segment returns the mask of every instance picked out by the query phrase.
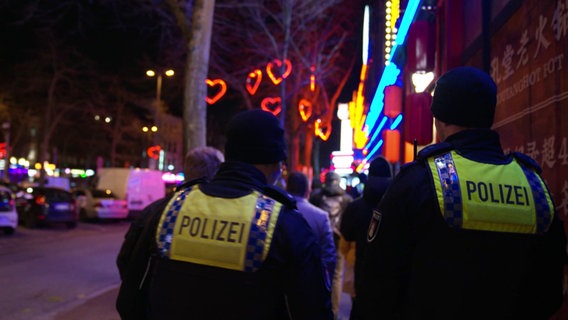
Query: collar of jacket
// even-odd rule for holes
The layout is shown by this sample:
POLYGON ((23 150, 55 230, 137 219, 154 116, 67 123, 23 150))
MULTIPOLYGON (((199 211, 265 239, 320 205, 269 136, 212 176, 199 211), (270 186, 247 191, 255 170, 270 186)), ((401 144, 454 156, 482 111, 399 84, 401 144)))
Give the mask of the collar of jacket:
POLYGON ((261 192, 266 184, 266 179, 263 173, 251 164, 235 161, 228 161, 223 163, 222 163, 217 173, 209 183, 200 186, 200 189, 205 193, 211 195, 221 195, 227 197, 239 197, 249 193, 253 190, 261 192))
POLYGON ((498 162, 507 163, 511 161, 510 157, 504 155, 499 136, 497 132, 489 129, 467 129, 450 136, 445 141, 445 143, 449 143, 459 154, 474 161, 494 163, 498 162))

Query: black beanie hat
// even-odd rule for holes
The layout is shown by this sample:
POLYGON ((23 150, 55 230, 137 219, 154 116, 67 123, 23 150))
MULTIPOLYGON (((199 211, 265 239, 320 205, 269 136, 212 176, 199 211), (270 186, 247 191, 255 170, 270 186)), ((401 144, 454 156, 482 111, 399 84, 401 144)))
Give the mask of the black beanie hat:
POLYGON ((369 165, 368 177, 367 179, 369 184, 375 184, 383 182, 386 183, 391 182, 393 174, 392 172, 392 168, 389 162, 383 157, 379 156, 371 161, 369 165))
POLYGON ((368 173, 369 177, 376 177, 391 178, 392 176, 392 169, 390 163, 383 157, 380 156, 372 160, 369 166, 369 171, 368 173))
POLYGON ((286 145, 283 130, 278 119, 272 113, 257 109, 238 113, 228 122, 226 133, 227 141, 225 145, 225 158, 229 161, 240 161, 252 164, 268 164, 277 163, 286 159, 286 145))
POLYGON ((495 111, 497 90, 496 85, 492 78, 486 73, 476 68, 467 66, 455 68, 449 71, 440 77, 436 83, 435 89, 431 106, 431 111, 434 117, 446 123, 471 128, 490 128, 493 123, 495 111))

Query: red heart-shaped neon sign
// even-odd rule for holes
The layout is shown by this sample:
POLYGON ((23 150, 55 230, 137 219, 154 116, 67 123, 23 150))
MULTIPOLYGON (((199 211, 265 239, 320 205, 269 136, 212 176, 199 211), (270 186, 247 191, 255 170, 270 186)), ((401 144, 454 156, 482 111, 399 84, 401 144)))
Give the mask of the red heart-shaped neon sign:
POLYGON ((312 103, 306 99, 301 99, 298 105, 298 110, 302 120, 305 122, 309 119, 312 114, 312 103))
POLYGON ((324 125, 321 120, 322 119, 317 119, 317 121, 315 121, 315 128, 314 133, 315 135, 320 137, 323 141, 327 141, 331 133, 331 125, 324 125))
POLYGON ((253 70, 255 71, 250 72, 247 78, 246 83, 246 88, 249 93, 249 94, 254 95, 256 92, 259 86, 262 79, 262 73, 260 69, 253 70))
POLYGON ((270 112, 276 116, 277 115, 281 112, 281 98, 279 97, 267 97, 262 100, 261 105, 261 109, 265 111, 270 112))
POLYGON ((220 79, 215 79, 213 80, 207 79, 206 82, 207 85, 212 88, 219 87, 214 95, 210 97, 206 96, 205 101, 209 104, 213 104, 217 102, 221 97, 223 97, 227 90, 227 86, 224 80, 220 79))
POLYGON ((152 146, 147 149, 147 153, 148 157, 149 157, 156 160, 159 159, 161 148, 159 145, 156 145, 152 146))
POLYGON ((280 75, 282 65, 282 61, 278 59, 274 59, 273 61, 268 63, 266 69, 268 75, 272 82, 277 86, 282 80, 287 78, 290 74, 292 70, 292 64, 287 58, 284 62, 285 68, 284 72, 280 75))

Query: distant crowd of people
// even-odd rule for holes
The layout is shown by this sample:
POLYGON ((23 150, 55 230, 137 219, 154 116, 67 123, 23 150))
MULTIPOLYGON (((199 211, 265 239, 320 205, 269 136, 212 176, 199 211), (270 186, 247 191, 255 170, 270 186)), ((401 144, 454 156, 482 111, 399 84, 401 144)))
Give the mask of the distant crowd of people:
POLYGON ((437 80, 431 107, 439 142, 421 150, 413 162, 403 165, 396 174, 391 163, 379 155, 366 165, 362 192, 354 198, 341 185, 341 176, 334 171, 327 172, 321 186, 301 171, 282 172, 287 157, 284 131, 277 117, 260 109, 239 112, 228 124, 224 152, 211 147, 196 148, 187 154, 185 173, 188 180, 172 193, 148 206, 129 228, 116 261, 122 281, 116 305, 122 319, 338 319, 341 294, 346 291, 351 298, 350 319, 549 319, 561 306, 563 299, 563 270, 567 261, 565 232, 538 164, 528 156, 520 153, 504 154, 497 133, 492 130, 497 94, 495 82, 484 71, 471 67, 459 67, 444 74, 437 80))

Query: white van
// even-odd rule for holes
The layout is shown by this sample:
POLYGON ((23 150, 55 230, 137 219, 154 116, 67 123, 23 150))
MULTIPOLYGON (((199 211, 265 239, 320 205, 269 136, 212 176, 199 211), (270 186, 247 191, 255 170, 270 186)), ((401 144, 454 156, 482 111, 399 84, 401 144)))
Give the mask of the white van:
POLYGON ((98 181, 97 182, 97 189, 109 189, 120 199, 125 199, 127 202, 127 206, 130 218, 135 218, 146 206, 159 199, 164 197, 166 193, 165 183, 162 178, 163 173, 160 171, 147 169, 113 168, 100 168, 97 172, 98 181))

